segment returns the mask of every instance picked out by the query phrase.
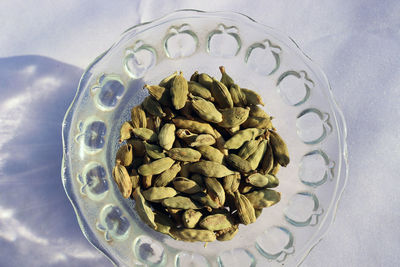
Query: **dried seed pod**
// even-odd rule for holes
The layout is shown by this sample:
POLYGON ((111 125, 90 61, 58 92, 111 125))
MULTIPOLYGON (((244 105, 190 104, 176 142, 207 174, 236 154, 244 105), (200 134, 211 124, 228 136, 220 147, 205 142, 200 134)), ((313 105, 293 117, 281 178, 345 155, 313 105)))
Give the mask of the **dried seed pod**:
POLYGON ((174 188, 170 187, 152 187, 142 192, 143 197, 147 200, 153 202, 159 203, 160 202, 164 199, 168 198, 173 197, 177 194, 177 192, 174 188))
POLYGON ((154 221, 155 217, 153 212, 150 206, 144 198, 142 194, 141 193, 140 187, 137 187, 133 193, 133 194, 135 201, 135 207, 138 214, 143 221, 152 228, 157 230, 157 226, 154 221))
POLYGON ((212 161, 219 163, 222 163, 224 158, 224 154, 219 150, 209 145, 201 145, 196 148, 201 154, 203 158, 207 160, 212 161))
POLYGON ((161 104, 165 106, 171 106, 170 97, 171 99, 169 90, 164 87, 157 85, 149 85, 145 84, 144 87, 145 88, 146 88, 151 96, 161 104))
POLYGON ((176 128, 174 124, 170 123, 166 123, 161 129, 158 136, 159 143, 163 148, 167 150, 171 149, 175 140, 175 132, 176 128))
POLYGON ((183 241, 192 242, 200 241, 203 242, 211 242, 216 240, 216 237, 213 231, 208 230, 192 229, 188 229, 184 228, 182 229, 171 229, 170 233, 172 238, 183 241))
POLYGON ((226 86, 222 83, 215 79, 213 79, 212 85, 210 89, 211 93, 214 98, 216 103, 218 104, 220 108, 232 108, 233 106, 233 101, 230 93, 226 86))
POLYGON ((147 120, 145 111, 144 111, 140 105, 138 105, 131 109, 131 123, 134 129, 135 128, 146 128, 147 126, 147 120))
POLYGON ((245 194, 250 192, 254 190, 255 187, 254 186, 242 181, 239 186, 238 190, 241 194, 245 194))
POLYGON ((187 194, 194 194, 203 191, 203 189, 194 181, 190 179, 183 177, 176 177, 173 181, 174 188, 178 191, 187 194))
POLYGON ((169 208, 178 209, 186 209, 184 210, 191 209, 201 209, 202 207, 194 203, 190 198, 182 196, 176 196, 174 197, 167 198, 163 200, 162 201, 162 205, 169 208))
POLYGON ((221 122, 220 121, 219 126, 226 128, 231 128, 239 126, 247 120, 249 113, 249 108, 235 107, 231 108, 222 109, 221 111, 222 117, 223 118, 221 122))
POLYGON ((218 123, 222 121, 222 115, 216 108, 213 103, 204 99, 200 97, 193 96, 191 102, 192 100, 192 106, 193 108, 199 116, 203 120, 215 123, 218 123))
POLYGON ((162 187, 165 186, 173 180, 181 169, 180 163, 175 163, 172 167, 166 170, 159 175, 154 181, 154 186, 158 187, 162 187))
POLYGON ((248 160, 243 159, 235 154, 229 154, 229 155, 225 157, 226 161, 226 162, 231 168, 236 170, 242 172, 246 173, 251 171, 252 169, 250 162, 246 161, 248 160))
POLYGON ((160 159, 166 157, 166 155, 163 151, 163 149, 159 146, 151 144, 145 143, 146 154, 151 158, 154 159, 160 159))
POLYGON ((263 175, 259 173, 255 173, 246 178, 246 182, 254 186, 262 188, 267 186, 269 182, 269 178, 267 175, 263 175))
POLYGON ((222 75, 221 79, 220 81, 228 88, 234 84, 234 82, 232 78, 226 73, 225 68, 224 66, 220 66, 219 68, 222 75))
POLYGON ((229 214, 213 214, 215 215, 211 215, 207 216, 199 221, 199 226, 202 228, 213 231, 217 231, 228 228, 232 227, 232 219, 231 219, 229 214))
POLYGON ((190 209, 188 210, 187 210, 183 213, 182 218, 183 223, 186 228, 195 228, 197 224, 202 216, 202 213, 198 211, 192 210, 194 209, 190 209))
MULTIPOLYGON (((146 174, 148 175, 143 175, 141 179, 142 188, 146 189, 152 186, 153 176, 152 174, 146 174)), ((146 156, 143 159, 143 164, 145 165, 150 163, 151 161, 150 157, 146 156)))
POLYGON ((281 138, 279 134, 274 131, 270 131, 270 140, 273 153, 274 157, 279 164, 284 167, 286 167, 289 163, 290 162, 288 150, 286 145, 282 138, 281 138))
POLYGON ((165 214, 156 211, 155 213, 154 211, 155 218, 154 216, 154 221, 156 225, 156 229, 155 230, 164 234, 169 234, 170 231, 175 225, 171 218, 170 218, 165 214))
POLYGON ((263 209, 255 209, 255 214, 257 220, 262 213, 263 209))
POLYGON ((237 212, 241 222, 246 225, 253 223, 256 221, 255 212, 254 208, 250 202, 245 195, 240 194, 237 190, 234 194, 235 194, 235 203, 237 208, 237 212))
POLYGON ((177 71, 174 72, 174 73, 160 81, 159 86, 166 88, 170 88, 172 85, 173 80, 174 80, 177 75, 177 71))
POLYGON ((168 169, 173 165, 175 161, 169 157, 165 157, 154 161, 150 163, 146 164, 144 164, 138 168, 138 170, 139 174, 143 175, 143 176, 159 174, 168 169))
POLYGON ((267 174, 273 169, 274 163, 272 148, 270 143, 267 144, 267 149, 265 153, 261 162, 261 170, 266 174, 267 174))
POLYGON ((188 145, 192 147, 196 147, 206 145, 213 145, 216 141, 214 137, 212 135, 208 134, 198 134, 200 135, 193 136, 192 140, 188 141, 187 142, 188 145))
POLYGON ((249 105, 260 105, 264 106, 264 104, 260 95, 253 91, 248 89, 242 88, 241 89, 245 96, 246 100, 246 104, 249 105))
POLYGON ((188 84, 185 78, 183 76, 181 71, 180 74, 176 76, 172 83, 172 85, 170 91, 171 96, 172 100, 172 103, 175 109, 178 110, 182 109, 185 105, 187 98, 188 92, 188 84))
POLYGON ((175 160, 189 162, 198 162, 201 157, 201 153, 196 150, 189 148, 172 148, 167 152, 170 157, 175 160))
POLYGON ((125 167, 124 166, 117 163, 113 169, 112 174, 115 181, 121 193, 124 198, 129 198, 132 192, 132 183, 130 179, 130 177, 125 167))
POLYGON ((229 91, 231 95, 234 105, 240 107, 246 106, 246 98, 244 94, 239 86, 235 84, 234 84, 229 87, 229 91))
POLYGON ((133 129, 132 124, 131 126, 130 122, 124 122, 121 127, 120 130, 120 137, 119 141, 120 143, 123 142, 123 141, 131 138, 131 134, 133 129))
POLYGON ((210 90, 212 86, 213 80, 208 74, 202 73, 198 75, 198 83, 199 83, 205 87, 210 90))
POLYGON ((244 143, 245 142, 254 139, 264 133, 265 131, 264 129, 250 128, 242 130, 239 131, 233 136, 228 140, 226 142, 224 146, 227 149, 237 149, 241 147, 244 143))
POLYGON ((152 130, 145 128, 135 128, 132 130, 135 135, 136 136, 141 139, 145 141, 152 142, 156 142, 158 138, 156 133, 152 130))
POLYGON ((190 80, 191 81, 197 82, 198 80, 199 75, 198 71, 196 71, 191 75, 190 80))
POLYGON ((202 161, 200 162, 196 162, 191 164, 189 168, 190 171, 192 172, 201 174, 207 177, 214 177, 219 178, 235 173, 229 169, 225 166, 216 162, 210 161, 202 161))
POLYGON ((256 117, 248 117, 246 121, 242 124, 243 127, 250 128, 257 128, 268 129, 272 129, 273 127, 272 123, 270 118, 256 117))
POLYGON ((256 139, 258 140, 252 140, 246 141, 242 147, 240 149, 238 153, 238 156, 244 159, 248 159, 248 157, 252 155, 257 149, 261 141, 261 139, 256 139))
POLYGON ((266 188, 274 188, 278 186, 279 184, 279 179, 274 175, 270 174, 266 174, 266 177, 267 175, 269 181, 268 182, 268 186, 267 184, 266 188))
POLYGON ((267 149, 267 145, 268 141, 267 140, 263 140, 259 145, 255 153, 254 153, 247 159, 250 164, 252 170, 255 170, 258 166, 267 149))
POLYGON ((154 116, 162 117, 166 116, 166 112, 165 114, 160 104, 154 99, 150 96, 147 96, 142 103, 143 108, 150 114, 154 116))
POLYGON ((220 241, 228 241, 232 239, 237 233, 239 229, 237 223, 229 228, 223 229, 216 232, 217 240, 220 241))
POLYGON ((241 177, 240 173, 236 172, 236 173, 224 177, 223 180, 223 187, 226 192, 228 192, 232 193, 238 190, 240 183, 241 177))
POLYGON ((219 201, 218 202, 212 198, 209 194, 202 192, 198 192, 200 193, 192 194, 191 193, 190 198, 196 201, 202 205, 206 207, 209 207, 213 209, 216 209, 221 207, 219 201))
POLYGON ((192 132, 194 133, 203 134, 201 133, 209 134, 214 136, 214 130, 212 126, 210 124, 197 121, 193 120, 186 119, 182 117, 178 117, 173 119, 172 118, 173 123, 179 128, 183 129, 187 129, 192 132))
POLYGON ((215 129, 214 130, 214 134, 216 141, 216 146, 224 155, 228 155, 228 150, 224 147, 225 145, 225 141, 224 137, 220 134, 220 132, 215 129))
POLYGON ((269 173, 269 174, 275 175, 279 172, 281 164, 280 166, 276 160, 274 160, 274 164, 272 169, 269 173))
POLYGON ((269 189, 259 189, 261 190, 256 190, 252 192, 245 195, 250 202, 254 207, 255 208, 260 208, 258 209, 269 207, 279 202, 281 198, 281 194, 279 192, 269 189))
POLYGON ((259 117, 266 118, 270 119, 271 117, 263 110, 265 109, 259 108, 261 107, 255 105, 251 105, 250 108, 249 116, 254 117, 259 117))
POLYGON ((194 96, 202 97, 202 98, 210 101, 214 101, 214 99, 211 94, 210 90, 198 83, 193 81, 189 81, 188 84, 188 89, 190 94, 194 96))
POLYGON ((206 185, 208 194, 212 197, 211 198, 215 200, 221 207, 224 205, 225 201, 225 192, 223 187, 219 181, 215 178, 206 177, 204 180, 206 185))
POLYGON ((131 144, 124 144, 126 145, 122 145, 118 150, 116 154, 116 162, 118 162, 122 165, 124 166, 128 166, 131 165, 133 159, 132 146, 131 144))

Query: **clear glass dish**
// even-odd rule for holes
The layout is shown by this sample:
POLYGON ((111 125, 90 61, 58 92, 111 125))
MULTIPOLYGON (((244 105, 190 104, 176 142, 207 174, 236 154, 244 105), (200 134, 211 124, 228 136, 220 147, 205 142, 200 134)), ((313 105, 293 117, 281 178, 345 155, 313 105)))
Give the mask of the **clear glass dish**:
POLYGON ((225 12, 210 13, 194 10, 181 10, 157 20, 135 26, 127 30, 117 42, 90 65, 82 76, 76 96, 65 116, 63 127, 64 156, 62 170, 62 180, 67 194, 76 212, 81 229, 88 240, 117 266, 282 266, 297 266, 323 236, 333 221, 337 205, 347 179, 346 129, 343 116, 333 98, 327 79, 321 70, 303 53, 292 39, 241 14, 225 12), (247 226, 241 225, 238 235, 231 241, 209 243, 206 248, 202 242, 188 243, 174 240, 151 229, 140 221, 133 208, 133 201, 122 198, 111 176, 116 152, 118 148, 119 128, 130 116, 130 109, 141 102, 147 94, 142 88, 144 83, 156 84, 164 77, 179 69, 188 77, 196 70, 220 77, 218 68, 222 64, 239 85, 256 91, 263 96, 266 111, 274 117, 274 125, 287 142, 292 162, 278 173, 281 183, 277 190, 282 193, 282 200, 276 205, 264 210, 257 222, 247 226))

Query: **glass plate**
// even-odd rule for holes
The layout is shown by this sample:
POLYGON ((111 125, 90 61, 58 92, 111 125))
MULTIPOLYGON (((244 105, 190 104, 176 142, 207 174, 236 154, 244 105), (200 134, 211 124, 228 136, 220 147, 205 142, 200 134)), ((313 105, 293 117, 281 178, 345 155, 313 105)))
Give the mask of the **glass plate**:
POLYGON ((333 98, 327 79, 321 70, 303 53, 292 39, 241 14, 224 12, 209 13, 195 10, 181 10, 157 20, 132 27, 123 34, 120 40, 93 62, 83 74, 74 100, 66 114, 63 124, 64 155, 62 170, 62 180, 67 194, 75 210, 81 229, 88 240, 117 266, 265 266, 298 265, 323 236, 333 221, 338 201, 346 183, 347 174, 346 129, 343 116, 333 98), (111 176, 116 152, 118 148, 119 129, 123 122, 130 118, 130 109, 141 102, 147 94, 142 88, 144 83, 155 84, 175 70, 181 70, 187 78, 196 70, 220 77, 219 65, 223 65, 239 85, 257 91, 264 99, 266 111, 275 118, 274 125, 287 143, 292 162, 278 173, 281 183, 277 189, 282 193, 282 200, 275 206, 265 209, 256 223, 247 226, 241 225, 239 232, 233 240, 226 242, 212 242, 205 247, 202 242, 190 243, 174 240, 151 229, 138 218, 133 207, 133 201, 122 198, 111 176))

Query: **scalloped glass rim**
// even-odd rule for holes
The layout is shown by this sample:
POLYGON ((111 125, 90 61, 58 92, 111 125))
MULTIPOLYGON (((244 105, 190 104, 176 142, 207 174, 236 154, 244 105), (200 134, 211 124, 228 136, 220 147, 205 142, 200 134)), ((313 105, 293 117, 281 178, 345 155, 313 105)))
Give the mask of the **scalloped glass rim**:
POLYGON ((90 71, 110 50, 125 39, 128 34, 137 34, 171 20, 184 17, 193 17, 206 15, 216 17, 222 17, 229 20, 241 19, 245 18, 248 19, 247 23, 251 23, 258 27, 261 27, 273 33, 286 43, 286 45, 296 48, 300 53, 298 53, 312 70, 315 75, 329 88, 325 93, 333 111, 333 120, 338 130, 338 146, 340 153, 340 160, 338 167, 336 186, 334 196, 326 210, 326 215, 318 225, 318 229, 298 256, 287 263, 295 265, 299 265, 306 257, 312 249, 325 235, 330 226, 334 221, 339 201, 347 182, 348 174, 347 146, 346 141, 347 133, 345 121, 343 114, 338 105, 334 99, 330 85, 327 78, 318 65, 314 62, 304 53, 293 39, 268 26, 263 25, 257 22, 249 16, 239 13, 231 12, 208 12, 190 9, 178 10, 158 19, 136 25, 126 30, 119 41, 114 44, 106 51, 96 58, 87 68, 81 78, 75 97, 65 115, 62 126, 63 158, 61 172, 63 185, 66 193, 75 211, 79 225, 84 235, 93 246, 100 251, 115 264, 119 261, 112 256, 93 233, 86 220, 82 220, 83 215, 77 201, 77 197, 72 190, 72 178, 70 174, 70 164, 68 159, 70 146, 68 136, 72 126, 71 124, 74 112, 77 107, 77 101, 83 89, 92 75, 90 71))

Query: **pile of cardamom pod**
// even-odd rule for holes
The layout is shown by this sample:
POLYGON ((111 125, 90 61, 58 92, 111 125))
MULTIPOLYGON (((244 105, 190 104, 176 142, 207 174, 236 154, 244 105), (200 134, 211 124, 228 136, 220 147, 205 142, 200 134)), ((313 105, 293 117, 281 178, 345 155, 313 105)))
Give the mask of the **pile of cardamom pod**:
POLYGON ((124 198, 134 197, 137 215, 148 225, 155 230, 168 235, 177 240, 210 242, 215 240, 224 241, 232 239, 238 231, 239 223, 247 225, 255 222, 263 209, 280 202, 280 193, 271 189, 278 186, 279 181, 276 175, 280 167, 290 163, 286 145, 271 123, 271 118, 259 105, 264 105, 261 97, 255 92, 238 86, 225 71, 224 67, 219 67, 223 77, 219 81, 204 73, 195 72, 188 82, 181 73, 175 73, 164 79, 157 85, 144 85, 149 94, 142 103, 131 110, 131 120, 124 123, 120 130, 120 143, 123 143, 116 154, 116 164, 113 170, 113 177, 124 198))

